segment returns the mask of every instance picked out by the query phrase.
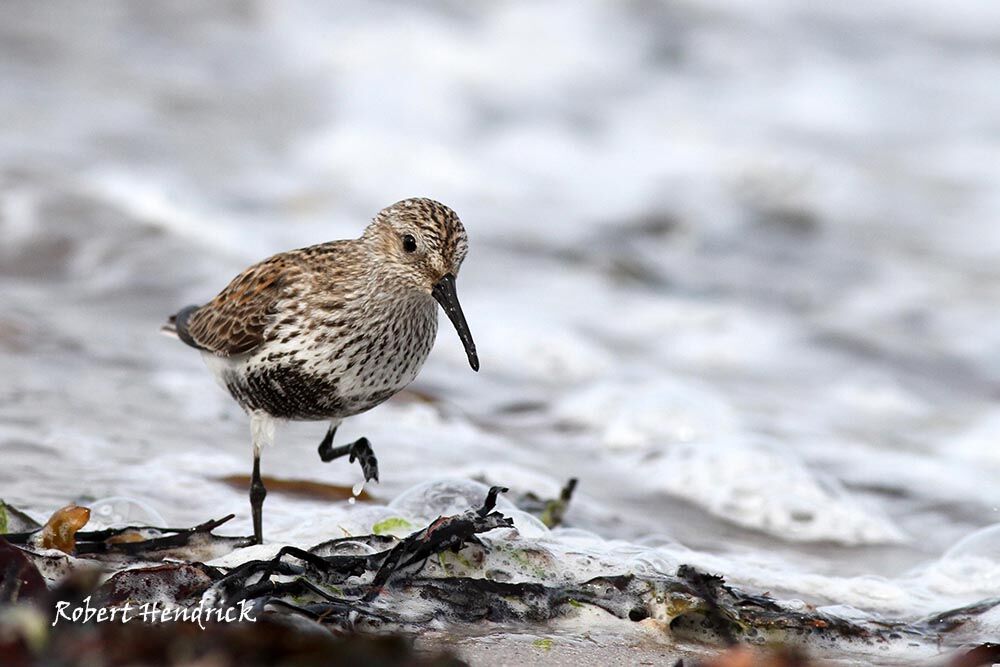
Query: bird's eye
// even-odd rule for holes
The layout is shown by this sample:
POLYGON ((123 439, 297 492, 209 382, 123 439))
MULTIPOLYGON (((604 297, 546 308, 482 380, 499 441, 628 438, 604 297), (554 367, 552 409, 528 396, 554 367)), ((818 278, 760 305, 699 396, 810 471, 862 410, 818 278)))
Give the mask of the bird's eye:
POLYGON ((415 238, 409 234, 402 235, 403 250, 408 253, 414 253, 417 249, 417 244, 415 238))

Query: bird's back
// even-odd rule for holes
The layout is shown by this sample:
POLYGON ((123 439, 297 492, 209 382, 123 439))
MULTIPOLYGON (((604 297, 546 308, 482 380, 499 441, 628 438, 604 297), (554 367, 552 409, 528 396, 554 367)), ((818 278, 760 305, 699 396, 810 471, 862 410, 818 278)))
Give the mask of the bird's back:
POLYGON ((170 319, 179 339, 202 351, 213 374, 247 412, 261 411, 278 418, 306 420, 333 419, 356 414, 382 402, 412 380, 429 352, 436 332, 436 308, 432 298, 397 298, 373 282, 355 241, 340 241, 282 253, 248 268, 205 306, 184 308, 170 319))

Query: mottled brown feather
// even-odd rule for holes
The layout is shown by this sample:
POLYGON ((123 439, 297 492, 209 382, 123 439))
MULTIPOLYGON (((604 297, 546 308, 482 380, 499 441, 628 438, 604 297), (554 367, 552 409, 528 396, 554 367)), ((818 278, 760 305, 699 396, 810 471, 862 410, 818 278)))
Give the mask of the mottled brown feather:
POLYGON ((230 356, 248 353, 259 347, 264 340, 266 330, 276 311, 276 307, 285 291, 300 273, 299 269, 289 261, 286 254, 280 254, 251 267, 232 280, 230 284, 211 301, 192 314, 188 321, 188 334, 199 346, 221 356, 230 356))

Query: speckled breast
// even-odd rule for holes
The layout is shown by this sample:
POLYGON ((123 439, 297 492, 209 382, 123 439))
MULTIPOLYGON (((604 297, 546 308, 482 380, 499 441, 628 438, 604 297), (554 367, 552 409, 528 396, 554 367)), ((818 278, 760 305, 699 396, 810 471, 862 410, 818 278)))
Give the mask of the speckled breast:
POLYGON ((316 420, 339 419, 361 413, 383 402, 409 384, 416 376, 432 348, 437 330, 437 305, 431 302, 431 307, 421 304, 395 312, 393 316, 371 318, 366 326, 328 328, 316 327, 305 333, 289 337, 278 332, 258 351, 224 373, 221 379, 233 398, 248 411, 262 411, 276 418, 294 420, 316 420))

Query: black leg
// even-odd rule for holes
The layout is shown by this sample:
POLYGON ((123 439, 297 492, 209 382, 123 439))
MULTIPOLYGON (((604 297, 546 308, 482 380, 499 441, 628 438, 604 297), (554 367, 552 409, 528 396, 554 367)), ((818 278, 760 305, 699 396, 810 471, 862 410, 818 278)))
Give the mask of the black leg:
POLYGON ((353 443, 337 447, 332 446, 333 439, 337 429, 337 426, 331 426, 320 445, 318 450, 322 461, 327 462, 348 455, 350 462, 359 461, 366 481, 378 481, 378 462, 373 450, 367 438, 362 437, 353 443))
POLYGON ((337 430, 337 425, 331 425, 319 446, 318 450, 320 457, 323 462, 328 462, 336 458, 332 453, 333 449, 332 445, 333 439, 337 430))
POLYGON ((262 505, 267 493, 260 476, 260 460, 259 455, 255 455, 250 490, 250 498, 252 514, 255 544, 262 544, 263 539, 262 534, 262 505))

